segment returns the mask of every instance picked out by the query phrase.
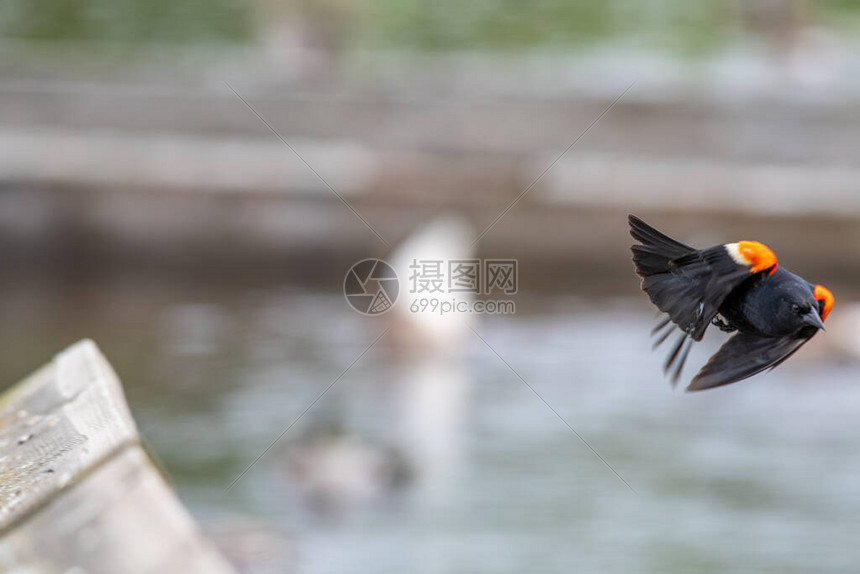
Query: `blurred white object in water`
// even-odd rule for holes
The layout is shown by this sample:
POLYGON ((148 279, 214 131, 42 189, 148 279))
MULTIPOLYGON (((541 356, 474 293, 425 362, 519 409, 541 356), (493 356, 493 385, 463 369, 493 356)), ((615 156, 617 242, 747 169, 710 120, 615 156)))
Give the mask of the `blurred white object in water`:
POLYGON ((392 312, 394 323, 392 330, 396 344, 403 347, 420 347, 429 352, 459 350, 473 323, 473 314, 464 310, 471 308, 475 294, 463 292, 449 293, 449 262, 474 258, 475 231, 469 222, 462 217, 446 216, 433 220, 430 224, 409 236, 389 257, 389 261, 396 271, 400 280, 400 292, 399 299, 392 312), (441 289, 436 289, 440 284, 427 285, 428 274, 421 268, 426 261, 432 265, 439 261, 441 277, 441 289), (464 311, 442 312, 442 303, 459 303, 464 311))
POLYGON ((444 494, 452 476, 456 474, 461 450, 463 423, 469 388, 469 375, 460 360, 432 355, 423 360, 417 358, 405 364, 397 395, 399 414, 399 443, 415 474, 415 480, 420 490, 426 493, 444 494))
POLYGON ((399 277, 401 289, 399 299, 391 313, 393 324, 389 338, 396 350, 402 352, 396 396, 396 403, 400 445, 416 475, 415 479, 422 492, 432 494, 431 501, 444 496, 459 457, 462 424, 468 391, 468 374, 457 357, 474 338, 471 328, 476 318, 471 311, 476 293, 464 292, 449 292, 450 263, 462 260, 474 260, 476 232, 466 219, 456 216, 444 216, 435 219, 403 241, 389 258, 399 277), (428 275, 434 275, 441 284, 429 285, 428 275), (460 305, 458 311, 449 307, 442 313, 444 303, 460 305), (424 262, 431 264, 430 273, 425 273, 424 262))

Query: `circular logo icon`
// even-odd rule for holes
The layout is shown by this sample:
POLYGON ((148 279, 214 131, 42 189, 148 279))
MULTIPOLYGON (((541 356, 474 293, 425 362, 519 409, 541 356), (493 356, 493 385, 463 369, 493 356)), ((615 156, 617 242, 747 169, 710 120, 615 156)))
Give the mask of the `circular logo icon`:
POLYGON ((393 267, 385 261, 378 259, 365 259, 354 264, 347 273, 344 280, 344 295, 350 306, 358 312, 365 315, 378 315, 387 311, 393 306, 397 299, 399 291, 399 280, 393 267))

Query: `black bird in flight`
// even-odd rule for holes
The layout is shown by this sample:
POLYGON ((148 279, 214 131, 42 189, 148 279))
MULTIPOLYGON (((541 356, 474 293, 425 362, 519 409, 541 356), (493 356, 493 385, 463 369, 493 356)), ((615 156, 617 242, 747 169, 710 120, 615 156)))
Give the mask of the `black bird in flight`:
POLYGON ((635 271, 642 279, 641 286, 655 305, 668 316, 652 331, 656 337, 655 348, 665 341, 674 329, 673 322, 682 332, 668 357, 663 370, 677 383, 693 342, 700 341, 711 323, 726 332, 736 332, 708 361, 687 387, 688 391, 703 390, 736 382, 777 366, 787 359, 824 327, 824 321, 834 305, 834 297, 826 287, 812 284, 778 265, 776 256, 767 246, 755 241, 743 241, 715 246, 699 250, 674 240, 633 215, 629 215, 630 234, 640 243, 632 246, 635 271))

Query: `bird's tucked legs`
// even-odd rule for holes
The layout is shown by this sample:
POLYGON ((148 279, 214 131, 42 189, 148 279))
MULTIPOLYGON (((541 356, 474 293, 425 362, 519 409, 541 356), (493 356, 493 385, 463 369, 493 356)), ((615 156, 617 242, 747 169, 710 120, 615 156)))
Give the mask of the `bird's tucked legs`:
POLYGON ((733 332, 737 330, 737 328, 725 321, 722 317, 718 315, 712 319, 712 324, 720 329, 721 331, 729 333, 733 332))

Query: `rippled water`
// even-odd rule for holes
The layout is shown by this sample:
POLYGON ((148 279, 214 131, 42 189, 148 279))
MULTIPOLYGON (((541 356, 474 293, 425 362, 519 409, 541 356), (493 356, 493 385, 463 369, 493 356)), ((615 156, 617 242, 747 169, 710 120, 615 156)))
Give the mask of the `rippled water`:
MULTIPOLYGON (((771 374, 727 388, 698 394, 673 392, 660 373, 662 353, 651 353, 647 334, 655 319, 644 301, 547 298, 538 308, 509 317, 484 317, 473 326, 487 344, 468 330, 457 345, 463 353, 450 357, 424 349, 396 352, 401 332, 392 330, 352 366, 232 488, 227 488, 389 325, 384 318, 365 318, 350 311, 340 296, 264 289, 229 301, 173 302, 119 327, 85 319, 80 326, 100 342, 122 377, 141 430, 193 513, 230 553, 244 558, 248 572, 282 572, 287 561, 300 573, 599 572, 847 572, 860 562, 860 418, 860 396, 855 367, 806 352, 771 374), (312 430, 336 422, 341 427, 332 456, 353 492, 338 511, 318 512, 298 493, 295 461, 312 430), (373 456, 386 457, 393 451, 409 469, 399 488, 389 491, 363 474, 373 456), (235 524, 243 524, 254 536, 236 534, 235 524)), ((691 357, 690 365, 698 366, 718 342, 716 337, 691 357)))

